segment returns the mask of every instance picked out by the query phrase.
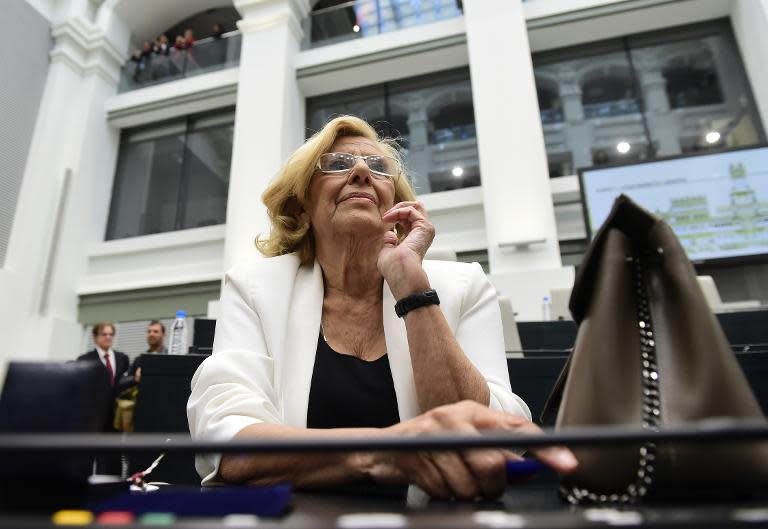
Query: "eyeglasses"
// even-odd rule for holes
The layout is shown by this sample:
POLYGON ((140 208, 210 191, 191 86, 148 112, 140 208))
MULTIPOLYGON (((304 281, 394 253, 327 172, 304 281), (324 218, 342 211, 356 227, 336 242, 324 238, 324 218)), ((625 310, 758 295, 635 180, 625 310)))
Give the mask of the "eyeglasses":
POLYGON ((114 336, 114 333, 100 333, 97 335, 101 336, 110 337, 114 336))
POLYGON ((332 153, 326 153, 320 156, 317 166, 323 173, 339 174, 349 172, 357 162, 357 159, 361 159, 365 162, 373 177, 380 180, 385 180, 396 181, 401 173, 401 166, 397 159, 389 156, 379 155, 360 156, 347 153, 342 153, 334 152, 332 153))

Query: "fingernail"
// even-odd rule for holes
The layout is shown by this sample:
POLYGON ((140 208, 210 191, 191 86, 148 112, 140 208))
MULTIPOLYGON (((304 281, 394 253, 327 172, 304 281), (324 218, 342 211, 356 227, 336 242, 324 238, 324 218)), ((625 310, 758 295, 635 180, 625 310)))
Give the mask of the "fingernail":
POLYGON ((561 466, 571 469, 579 465, 577 460, 570 450, 566 449, 562 449, 558 451, 556 458, 561 466))

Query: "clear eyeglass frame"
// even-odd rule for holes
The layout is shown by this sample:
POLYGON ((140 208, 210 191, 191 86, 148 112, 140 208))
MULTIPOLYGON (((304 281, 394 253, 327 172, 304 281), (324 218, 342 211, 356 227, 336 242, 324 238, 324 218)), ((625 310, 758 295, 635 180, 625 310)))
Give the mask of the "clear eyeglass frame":
POLYGON ((379 180, 388 180, 396 183, 402 173, 402 168, 400 163, 396 158, 385 155, 372 155, 364 156, 345 153, 332 152, 322 154, 317 163, 317 168, 322 172, 328 174, 340 174, 347 173, 353 169, 358 159, 363 160, 373 177, 379 180), (377 160, 383 161, 385 165, 389 163, 390 171, 386 172, 386 167, 382 167, 383 170, 375 169, 371 164, 377 160), (330 169, 330 163, 344 161, 348 162, 348 166, 340 169, 330 169))

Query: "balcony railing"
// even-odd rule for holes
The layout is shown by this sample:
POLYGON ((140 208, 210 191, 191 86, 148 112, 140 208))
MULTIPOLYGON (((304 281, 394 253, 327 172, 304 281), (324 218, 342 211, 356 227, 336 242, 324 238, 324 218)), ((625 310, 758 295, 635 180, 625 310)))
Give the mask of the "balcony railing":
POLYGON ((316 47, 343 41, 356 39, 460 16, 462 13, 461 0, 351 0, 341 4, 313 11, 307 19, 308 28, 305 27, 305 32, 309 37, 309 42, 305 43, 306 47, 316 47))
POLYGON ((147 86, 154 85, 209 72, 233 67, 239 64, 241 44, 241 36, 239 32, 234 32, 224 35, 222 39, 208 38, 199 40, 191 47, 187 49, 170 48, 167 54, 158 54, 152 53, 142 58, 138 61, 131 60, 122 68, 121 80, 118 88, 119 92, 126 92, 147 86))
POLYGON ((583 109, 585 118, 590 119, 638 113, 640 112, 640 102, 636 99, 629 98, 620 100, 584 105, 583 109))
POLYGON ((429 144, 439 144, 448 143, 461 140, 475 138, 476 136, 476 132, 475 123, 460 125, 449 127, 441 128, 434 131, 429 134, 429 144))
POLYGON ((541 110, 540 113, 542 124, 549 124, 560 123, 564 121, 564 114, 562 109, 547 109, 545 110, 541 110))

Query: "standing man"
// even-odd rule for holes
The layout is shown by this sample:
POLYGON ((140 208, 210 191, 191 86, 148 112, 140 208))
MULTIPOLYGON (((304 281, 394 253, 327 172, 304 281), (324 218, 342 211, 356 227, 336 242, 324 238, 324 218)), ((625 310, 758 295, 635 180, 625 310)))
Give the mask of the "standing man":
MULTIPOLYGON (((146 353, 153 354, 167 354, 168 350, 164 344, 165 334, 165 327, 159 320, 153 320, 148 324, 146 337, 148 348, 146 353)), ((141 356, 135 359, 133 366, 131 368, 131 372, 136 383, 140 382, 141 376, 141 356)))
MULTIPOLYGON (((103 428, 103 432, 114 432, 115 400, 120 392, 133 382, 126 375, 130 366, 130 361, 127 355, 112 348, 115 335, 115 328, 113 324, 108 322, 100 322, 95 324, 92 330, 95 348, 79 356, 77 361, 99 361, 104 368, 106 382, 110 385, 111 389, 109 399, 106 422, 103 428)), ((97 473, 115 475, 120 475, 122 470, 120 457, 112 454, 97 455, 94 462, 94 468, 97 473)))
POLYGON ((100 322, 94 325, 92 332, 95 345, 94 349, 79 356, 77 359, 79 361, 83 360, 100 361, 105 370, 106 379, 110 386, 117 390, 122 378, 129 371, 130 361, 127 355, 121 352, 112 350, 115 333, 115 328, 112 323, 104 322, 100 322))
POLYGON ((147 340, 148 348, 147 353, 159 353, 166 354, 168 351, 164 344, 165 334, 165 327, 159 320, 152 320, 149 324, 147 330, 147 340))

